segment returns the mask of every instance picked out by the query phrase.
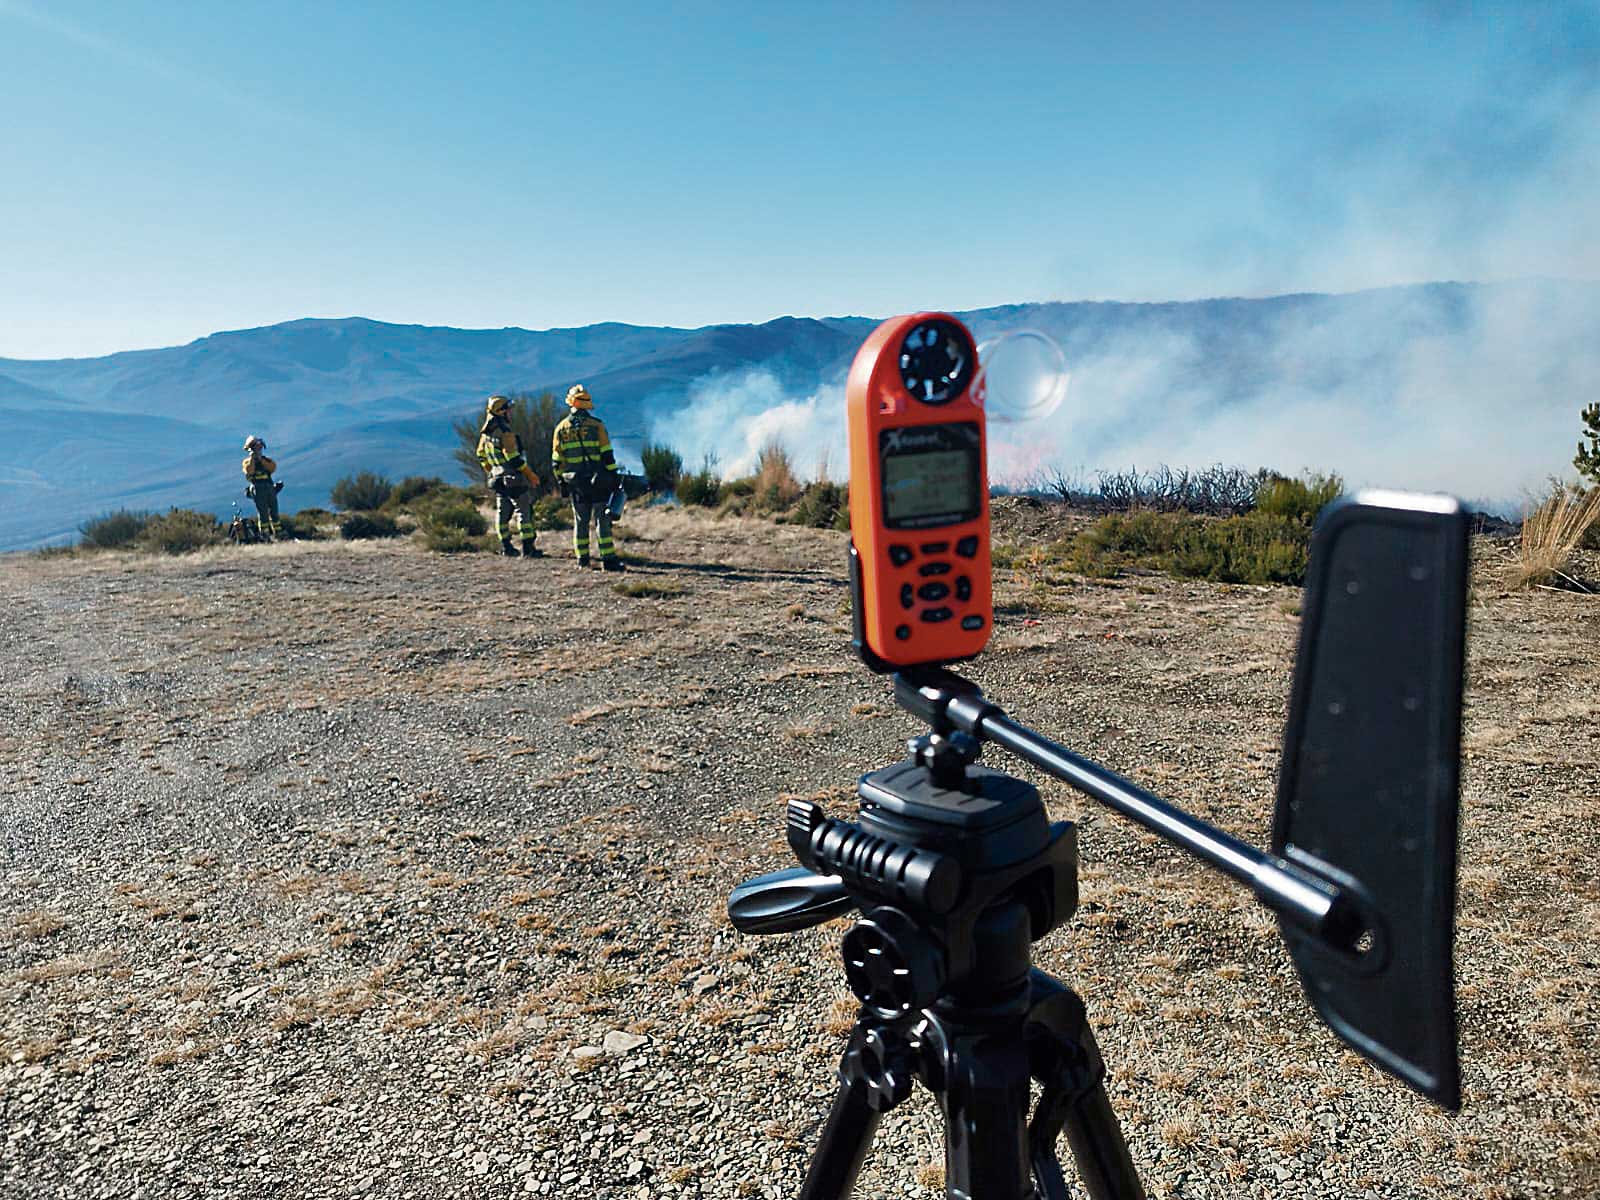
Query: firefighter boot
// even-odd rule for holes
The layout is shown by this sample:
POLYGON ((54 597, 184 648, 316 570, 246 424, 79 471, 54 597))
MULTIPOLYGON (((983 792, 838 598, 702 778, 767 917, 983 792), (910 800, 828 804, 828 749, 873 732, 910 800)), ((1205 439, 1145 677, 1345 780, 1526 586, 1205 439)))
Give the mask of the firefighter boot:
POLYGON ((543 552, 539 550, 532 539, 524 539, 522 542, 522 555, 526 558, 535 558, 544 557, 543 552))
POLYGON ((626 570, 625 566, 619 558, 615 556, 602 557, 602 567, 605 572, 622 572, 626 570))
POLYGON ((505 539, 501 541, 502 551, 502 555, 508 557, 518 557, 520 556, 518 551, 509 539, 505 539))

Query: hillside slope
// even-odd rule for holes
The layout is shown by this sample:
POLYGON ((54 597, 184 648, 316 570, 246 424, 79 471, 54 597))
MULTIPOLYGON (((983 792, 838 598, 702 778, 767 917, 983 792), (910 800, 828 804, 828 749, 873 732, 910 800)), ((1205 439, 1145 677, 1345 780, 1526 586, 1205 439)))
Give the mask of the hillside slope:
MULTIPOLYGON (((792 863, 782 837, 784 796, 811 796, 847 814, 858 775, 899 758, 914 728, 877 679, 845 657, 841 534, 653 510, 622 524, 633 569, 621 582, 559 561, 430 556, 409 545, 230 547, 165 561, 121 555, 13 559, 0 575, 0 943, 0 1190, 8 1197, 442 1196, 772 1197, 794 1195, 835 1087, 835 1068, 852 1015, 837 949, 845 922, 782 938, 735 936, 723 910, 735 882, 792 863)), ((1458 968, 1466 1109, 1449 1119, 1340 1047, 1302 997, 1270 917, 1239 889, 1054 783, 1043 790, 1054 817, 1080 823, 1080 911, 1036 946, 1036 961, 1083 992, 1111 1072, 1110 1094, 1151 1194, 1249 1198, 1593 1196, 1600 1188, 1600 874, 1600 689, 1592 596, 1500 591, 1486 572, 1474 592, 1465 757, 1458 968)), ((1145 577, 1038 588, 1027 572, 999 572, 996 642, 971 673, 1006 710, 1258 845, 1268 829, 1299 594, 1145 577)), ((927 1197, 938 1174, 937 1110, 920 1098, 884 1121, 860 1194, 927 1197)))
MULTIPOLYGON (((62 361, 0 360, 0 551, 63 538, 81 521, 113 508, 185 505, 223 512, 238 497, 237 448, 248 431, 265 436, 282 466, 286 509, 325 504, 331 483, 353 469, 453 475, 451 421, 474 413, 489 390, 556 391, 580 379, 592 388, 624 456, 636 456, 641 440, 694 426, 703 444, 682 446, 691 463, 706 451, 728 458, 763 409, 791 398, 806 400, 795 436, 837 464, 843 375, 873 320, 853 317, 681 330, 609 324, 566 330, 467 330, 391 325, 361 319, 311 320, 213 335, 183 347, 62 361), (710 404, 712 420, 679 419, 710 404)), ((1068 404, 1047 422, 997 433, 998 461, 1016 475, 1047 467, 1208 464, 1358 470, 1371 459, 1374 482, 1507 496, 1564 468, 1579 402, 1600 390, 1600 284, 1435 284, 1335 296, 1306 295, 1161 304, 1073 303, 1004 306, 962 314, 980 338, 1024 327, 1048 332, 1062 344, 1073 378, 1068 404)))

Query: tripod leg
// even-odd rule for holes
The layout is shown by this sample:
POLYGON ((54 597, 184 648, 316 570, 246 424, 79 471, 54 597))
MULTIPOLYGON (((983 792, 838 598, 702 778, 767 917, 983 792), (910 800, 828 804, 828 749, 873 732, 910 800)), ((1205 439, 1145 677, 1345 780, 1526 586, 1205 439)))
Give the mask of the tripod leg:
POLYGON ((799 1200, 847 1200, 864 1161, 881 1114, 868 1106, 868 1085, 860 1080, 842 1081, 799 1195, 799 1200))
POLYGON ((941 1095, 946 1127, 946 1200, 1033 1200, 1035 1196, 1025 1128, 1030 1098, 1028 1056, 1017 1030, 994 1030, 983 1034, 957 1034, 945 1061, 944 1088, 941 1095))
POLYGON ((1064 1126, 1084 1189, 1092 1200, 1146 1200, 1146 1195, 1132 1162, 1120 1125, 1104 1090, 1104 1064, 1080 997, 1037 969, 1029 976, 1034 1002, 1029 1015, 1029 1041, 1033 1072, 1044 1088, 1028 1135, 1036 1179, 1046 1200, 1065 1200, 1068 1194, 1055 1147, 1064 1126))

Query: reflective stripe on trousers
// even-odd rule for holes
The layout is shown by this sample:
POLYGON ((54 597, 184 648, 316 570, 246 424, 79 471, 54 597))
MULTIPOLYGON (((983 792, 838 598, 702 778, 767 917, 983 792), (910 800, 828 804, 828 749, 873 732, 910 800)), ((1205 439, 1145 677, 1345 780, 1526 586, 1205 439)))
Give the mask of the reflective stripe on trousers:
POLYGON ((526 542, 531 542, 535 535, 531 510, 533 497, 531 489, 524 488, 510 494, 497 493, 495 532, 501 541, 509 541, 512 536, 512 517, 516 517, 516 528, 526 542))
POLYGON ((603 558, 613 557, 615 553, 612 536, 612 519, 608 505, 603 500, 581 500, 573 498, 574 522, 574 545, 576 555, 581 558, 589 555, 589 525, 592 517, 598 525, 598 553, 603 558))
POLYGON ((256 484, 254 499, 258 514, 258 527, 264 533, 276 538, 280 531, 278 498, 276 490, 270 482, 256 484))

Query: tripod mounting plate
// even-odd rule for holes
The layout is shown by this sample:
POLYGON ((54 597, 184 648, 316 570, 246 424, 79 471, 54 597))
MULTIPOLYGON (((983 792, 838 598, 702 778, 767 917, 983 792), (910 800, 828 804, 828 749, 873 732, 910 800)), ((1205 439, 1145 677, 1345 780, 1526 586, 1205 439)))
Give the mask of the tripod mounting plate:
POLYGON ((1044 820, 1035 789, 1022 781, 998 771, 969 765, 961 788, 939 787, 927 771, 914 760, 905 760, 864 776, 856 789, 863 804, 915 823, 920 828, 930 826, 950 829, 954 834, 986 833, 1018 821, 1044 820))

